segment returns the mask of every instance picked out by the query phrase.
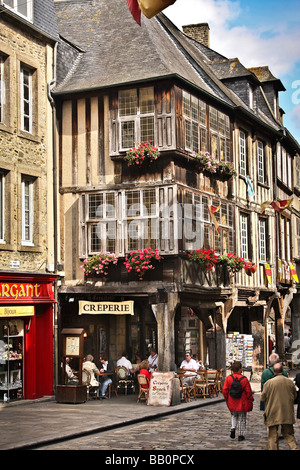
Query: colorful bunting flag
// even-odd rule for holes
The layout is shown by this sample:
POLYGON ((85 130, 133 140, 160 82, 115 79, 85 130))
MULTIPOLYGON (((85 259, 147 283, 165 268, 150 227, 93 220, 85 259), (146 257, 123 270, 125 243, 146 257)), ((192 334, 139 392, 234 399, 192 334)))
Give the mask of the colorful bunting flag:
POLYGON ((290 266, 291 275, 294 280, 298 283, 299 283, 299 280, 295 269, 293 265, 292 264, 288 265, 290 266))
POLYGON ((219 234, 220 228, 219 230, 219 225, 214 214, 218 211, 220 210, 221 205, 220 205, 217 207, 216 207, 212 205, 208 205, 208 208, 210 216, 213 221, 215 227, 219 234))
POLYGON ((271 269, 269 264, 265 264, 264 267, 265 265, 265 274, 268 284, 271 284, 271 269))
POLYGON ((139 7, 138 2, 137 0, 127 0, 127 4, 132 15, 136 22, 141 26, 141 11, 139 7))
POLYGON ((287 209, 291 208, 289 207, 293 200, 294 199, 291 199, 287 200, 282 200, 266 201, 262 203, 261 204, 261 214, 264 214, 266 208, 270 205, 271 205, 276 212, 281 212, 286 209, 287 209))

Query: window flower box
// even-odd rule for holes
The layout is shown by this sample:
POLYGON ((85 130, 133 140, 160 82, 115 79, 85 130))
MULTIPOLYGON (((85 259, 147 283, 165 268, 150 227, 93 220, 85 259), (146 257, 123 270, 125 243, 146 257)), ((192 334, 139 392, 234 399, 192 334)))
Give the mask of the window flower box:
POLYGON ((147 142, 141 142, 138 146, 131 149, 127 152, 124 158, 128 165, 129 166, 135 165, 136 166, 141 166, 147 162, 152 162, 155 160, 157 160, 160 154, 158 149, 152 145, 152 141, 147 142))
POLYGON ((141 249, 131 252, 125 259, 124 264, 126 268, 128 273, 136 273, 139 279, 139 280, 143 280, 145 273, 156 268, 154 264, 155 260, 159 261, 163 258, 158 254, 158 249, 152 250, 154 249, 150 248, 141 249))

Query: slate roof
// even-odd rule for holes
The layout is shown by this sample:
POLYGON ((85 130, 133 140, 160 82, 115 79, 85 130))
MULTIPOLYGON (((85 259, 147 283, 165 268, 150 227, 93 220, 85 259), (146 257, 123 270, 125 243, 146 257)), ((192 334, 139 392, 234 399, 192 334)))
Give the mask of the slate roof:
MULTIPOLYGON (((232 105, 232 101, 219 87, 215 80, 208 76, 190 56, 181 50, 183 46, 174 39, 165 26, 168 20, 163 14, 149 20, 143 17, 141 27, 134 21, 128 8, 126 0, 104 0, 88 1, 60 1, 55 3, 59 31, 62 36, 70 42, 81 48, 84 52, 78 54, 77 60, 69 74, 58 85, 55 90, 56 94, 67 93, 89 89, 120 85, 136 81, 142 81, 173 76, 178 76, 209 94, 226 101, 232 105)), ((59 61, 64 59, 63 45, 59 43, 58 52, 59 61)), ((199 55, 199 51, 195 47, 193 51, 199 55)))
POLYGON ((229 59, 192 39, 182 32, 162 13, 149 20, 142 15, 142 25, 140 26, 135 22, 128 8, 126 0, 60 0, 55 2, 55 7, 59 32, 61 37, 58 46, 58 70, 57 85, 52 93, 59 95, 124 85, 130 83, 150 81, 162 78, 177 77, 215 99, 232 108, 238 108, 252 115, 277 131, 282 128, 269 112, 256 115, 240 97, 221 80, 242 77, 259 82, 257 74, 246 68, 236 58, 229 59))

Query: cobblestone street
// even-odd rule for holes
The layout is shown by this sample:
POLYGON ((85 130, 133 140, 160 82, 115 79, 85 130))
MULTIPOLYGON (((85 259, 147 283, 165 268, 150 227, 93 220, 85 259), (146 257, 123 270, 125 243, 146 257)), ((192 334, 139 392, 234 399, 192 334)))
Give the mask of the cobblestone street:
MULTIPOLYGON (((230 426, 230 414, 224 402, 184 412, 138 424, 128 426, 113 430, 103 432, 80 438, 42 447, 41 450, 105 450, 109 451, 132 450, 163 451, 167 450, 180 451, 193 450, 267 450, 267 430, 264 425, 262 413, 259 409, 259 396, 255 395, 254 410, 248 414, 247 431, 244 442, 229 438, 230 426)), ((300 449, 300 425, 298 421, 295 425, 295 435, 300 449)), ((289 450, 287 445, 282 438, 279 442, 279 450, 289 450)))

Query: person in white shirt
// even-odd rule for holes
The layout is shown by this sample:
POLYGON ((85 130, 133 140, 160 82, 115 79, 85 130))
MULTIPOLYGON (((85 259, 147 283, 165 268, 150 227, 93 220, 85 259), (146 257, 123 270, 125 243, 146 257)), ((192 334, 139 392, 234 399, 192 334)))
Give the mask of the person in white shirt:
POLYGON ((123 354, 122 352, 122 357, 118 360, 117 361, 117 367, 122 366, 126 367, 128 371, 128 375, 132 374, 134 371, 132 365, 132 364, 128 359, 128 354, 124 352, 123 354))
POLYGON ((149 371, 151 372, 158 368, 158 354, 157 354, 155 349, 151 348, 153 349, 150 349, 150 356, 148 357, 149 367, 149 371))
POLYGON ((184 369, 185 373, 182 379, 184 385, 192 385, 195 377, 197 374, 198 366, 197 362, 193 359, 192 359, 191 355, 188 351, 185 355, 185 360, 183 360, 180 366, 180 369, 184 369))

